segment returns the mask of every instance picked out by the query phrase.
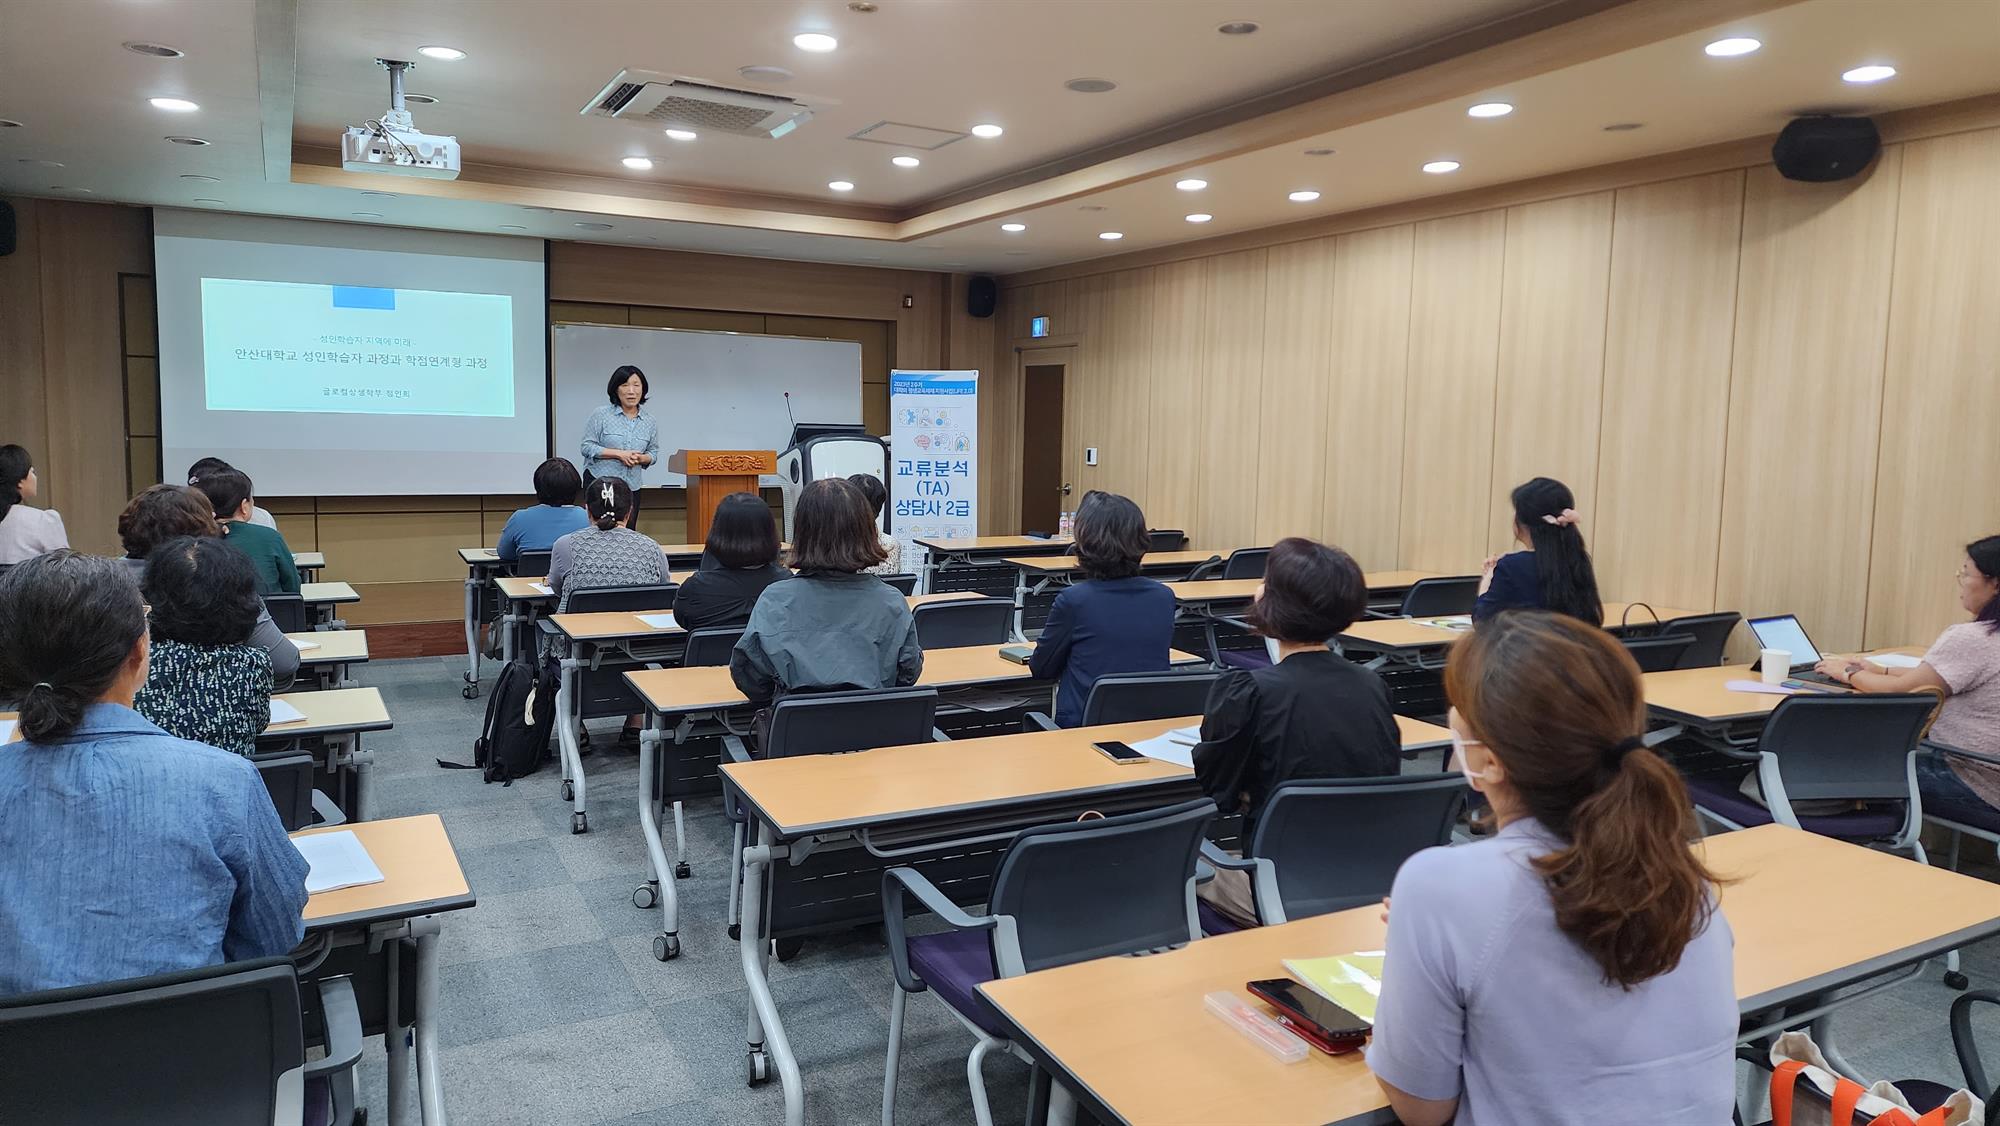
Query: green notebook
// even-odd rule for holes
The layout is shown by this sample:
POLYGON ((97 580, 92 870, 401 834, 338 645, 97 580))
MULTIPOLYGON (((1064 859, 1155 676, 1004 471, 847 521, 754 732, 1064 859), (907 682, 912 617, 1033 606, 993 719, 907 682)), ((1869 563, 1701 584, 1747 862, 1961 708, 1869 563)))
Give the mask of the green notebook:
POLYGON ((1383 951, 1366 951, 1328 957, 1283 960, 1284 968, 1296 979, 1356 1016, 1373 1023, 1378 1006, 1384 959, 1383 951))

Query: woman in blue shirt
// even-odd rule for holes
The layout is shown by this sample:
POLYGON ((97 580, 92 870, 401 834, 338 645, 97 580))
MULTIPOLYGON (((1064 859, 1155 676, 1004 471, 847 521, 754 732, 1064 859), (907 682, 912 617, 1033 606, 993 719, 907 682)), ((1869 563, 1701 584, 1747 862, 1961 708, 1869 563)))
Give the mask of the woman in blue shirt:
POLYGON ((566 458, 550 458, 539 465, 533 476, 537 505, 516 510, 508 519, 499 538, 496 554, 504 562, 514 564, 521 551, 549 551, 561 536, 584 528, 588 522, 587 514, 576 502, 582 487, 580 474, 566 458))
POLYGON ((1068 587, 1055 599, 1030 660, 1030 670, 1037 679, 1059 678, 1055 717, 1058 726, 1073 727, 1081 724, 1085 701, 1098 678, 1113 673, 1168 671, 1176 606, 1173 595, 1162 583, 1140 576, 1140 563, 1149 546, 1145 517, 1134 501, 1116 494, 1093 493, 1074 517, 1074 543, 1084 580, 1068 587))
POLYGON ((616 368, 607 383, 608 406, 596 409, 586 423, 581 445, 587 489, 590 479, 611 477, 623 480, 632 489, 633 503, 624 525, 635 528, 645 468, 656 463, 659 446, 657 425, 651 416, 640 409, 649 397, 649 381, 642 370, 630 364, 616 368))
POLYGON ((1514 509, 1514 536, 1527 550, 1491 557, 1485 563, 1472 618, 1480 622, 1505 609, 1542 609, 1569 615, 1593 625, 1602 625, 1603 614, 1592 562, 1580 531, 1573 492, 1559 481, 1539 476, 1513 489, 1510 499, 1514 509))
POLYGON ((64 550, 22 563, 0 580, 0 698, 18 700, 22 741, 0 754, 0 856, 36 860, 8 865, 8 892, 0 900, 0 995, 131 978, 285 954, 302 938, 307 864, 288 839, 254 765, 240 756, 170 736, 132 709, 135 693, 148 679, 149 646, 142 596, 118 562, 64 550))

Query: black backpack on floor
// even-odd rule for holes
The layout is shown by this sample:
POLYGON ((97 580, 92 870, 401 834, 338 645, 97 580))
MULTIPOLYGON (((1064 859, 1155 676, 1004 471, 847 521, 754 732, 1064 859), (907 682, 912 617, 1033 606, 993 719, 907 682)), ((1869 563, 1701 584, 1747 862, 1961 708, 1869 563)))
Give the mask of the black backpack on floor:
POLYGON ((511 784, 512 780, 534 773, 547 757, 555 716, 555 686, 544 684, 531 660, 518 659, 506 665, 497 678, 488 702, 481 732, 474 745, 474 762, 468 765, 437 760, 440 766, 461 769, 484 768, 484 781, 511 784))

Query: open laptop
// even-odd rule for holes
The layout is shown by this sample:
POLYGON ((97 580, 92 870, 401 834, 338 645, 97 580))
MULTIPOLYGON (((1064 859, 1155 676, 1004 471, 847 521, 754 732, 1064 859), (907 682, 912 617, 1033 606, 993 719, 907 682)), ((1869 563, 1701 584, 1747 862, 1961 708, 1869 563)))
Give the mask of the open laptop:
POLYGON ((1806 682, 1841 687, 1840 682, 1814 670, 1823 656, 1806 633, 1802 625, 1793 614, 1749 619, 1747 624, 1758 640, 1760 648, 1782 650, 1789 653, 1792 661, 1788 674, 1790 678, 1806 682))

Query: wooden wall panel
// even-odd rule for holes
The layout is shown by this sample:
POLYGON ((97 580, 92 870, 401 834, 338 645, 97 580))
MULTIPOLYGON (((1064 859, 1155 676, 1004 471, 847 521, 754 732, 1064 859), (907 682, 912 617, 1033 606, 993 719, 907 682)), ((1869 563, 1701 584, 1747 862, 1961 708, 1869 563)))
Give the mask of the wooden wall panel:
POLYGON ((1013 372, 1011 363, 1002 370, 994 365, 997 317, 974 318, 965 311, 969 275, 952 275, 947 299, 949 312, 943 366, 950 370, 974 370, 979 371, 977 448, 979 452, 978 526, 982 534, 995 525, 995 482, 1019 478, 1006 454, 1008 442, 1018 450, 1018 439, 1012 435, 1010 425, 1018 416, 1001 409, 1000 401, 1009 398, 1013 372))
POLYGON ((1744 178, 1740 170, 1619 191, 1614 221, 1595 523, 1587 532, 1604 596, 1706 610, 1714 606, 1744 178))
POLYGON ((1258 489, 1256 438, 1263 377, 1263 309, 1266 297, 1267 251, 1260 249, 1214 258, 1204 286, 1206 371, 1201 388, 1202 429, 1198 434, 1202 472, 1195 525, 1190 531, 1196 548, 1247 545, 1255 541, 1255 520, 1258 489))
POLYGON ((1090 402, 1094 420, 1090 444, 1099 445, 1101 460, 1090 486, 1130 496, 1153 518, 1148 482, 1153 360, 1154 271, 1131 271, 1110 275, 1102 332, 1092 339, 1090 402))
POLYGON ((1201 477, 1212 467, 1204 463, 1202 446, 1194 437, 1202 431, 1201 391, 1210 374, 1205 366, 1209 262, 1198 260, 1165 266, 1156 271, 1153 304, 1148 463, 1144 492, 1146 513, 1155 527, 1177 527, 1197 531, 1201 477))
POLYGON ((1327 368, 1331 357, 1331 311, 1334 295, 1334 239, 1322 239, 1270 248, 1267 259, 1263 329, 1264 374, 1254 456, 1258 493, 1252 541, 1215 547, 1263 546, 1289 535, 1319 535, 1318 523, 1323 513, 1327 451, 1324 430, 1328 392, 1327 368))
POLYGON ((1993 439, 1993 420, 2000 419, 2000 193, 2000 130, 1917 141, 1904 147, 1888 336, 1880 463, 1876 484, 1865 642, 1870 645, 1928 644, 1945 625, 1964 618, 1951 577, 1961 560, 1963 544, 2000 531, 2000 504, 1993 499, 1993 483, 2000 480, 2000 443, 1993 439))
POLYGON ((1326 451, 1323 511, 1316 534, 1350 552, 1365 569, 1394 569, 1400 557, 1401 498, 1414 227, 1404 225, 1338 237, 1335 243, 1332 303, 1325 313, 1330 322, 1330 356, 1323 432, 1326 451))
POLYGON ((1514 518, 1509 493, 1516 485, 1536 476, 1554 477, 1572 488, 1585 536, 1593 535, 1606 325, 1606 305, 1612 245, 1613 193, 1603 192, 1508 208, 1506 215, 1506 240, 1494 420, 1494 443, 1487 548, 1494 553, 1511 549, 1514 518))
POLYGON ((1492 468, 1494 402, 1505 241, 1505 212, 1494 211, 1417 223, 1414 235, 1404 447, 1400 566, 1458 574, 1475 570, 1487 552, 1486 527, 1492 468))
POLYGON ((1770 167, 1750 170, 1746 186, 1717 586, 1719 604, 1751 614, 1778 611, 1796 612, 1820 645, 1843 650, 1861 645, 1865 612, 1885 346, 1902 150, 1886 149, 1864 180, 1827 184, 1785 181, 1770 167))
MULTIPOLYGON (((39 463, 49 449, 43 344, 40 218, 44 201, 26 198, 8 199, 15 209, 16 245, 15 253, 0 259, 0 391, 7 406, 3 441, 23 445, 39 463)), ((50 506, 46 496, 35 502, 40 506, 50 506)), ((106 437, 103 431, 96 432, 101 441, 106 437)))
POLYGON ((1105 389, 1112 349, 1102 343, 1104 335, 1116 331, 1111 327, 1115 274, 1078 280, 1071 288, 1070 299, 1078 322, 1094 326, 1085 346, 1078 348, 1077 361, 1066 370, 1064 388, 1064 480, 1072 484, 1073 492, 1068 508, 1073 511, 1089 490, 1104 488, 1103 466, 1085 467, 1084 450, 1095 446, 1104 457, 1106 437, 1104 419, 1109 404, 1105 389))

